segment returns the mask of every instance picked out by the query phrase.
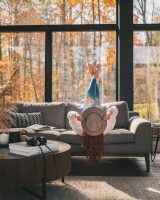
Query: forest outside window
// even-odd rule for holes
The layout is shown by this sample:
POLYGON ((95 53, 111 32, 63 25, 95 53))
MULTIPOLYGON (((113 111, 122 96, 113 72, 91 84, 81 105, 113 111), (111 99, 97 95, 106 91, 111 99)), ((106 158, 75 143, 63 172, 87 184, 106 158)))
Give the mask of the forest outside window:
POLYGON ((138 24, 150 24, 155 23, 153 24, 160 23, 160 0, 133 0, 133 4, 134 4, 133 10, 134 14, 133 23, 138 24))
POLYGON ((0 91, 3 91, 7 87, 11 88, 12 91, 10 96, 6 98, 16 101, 44 101, 44 79, 45 71, 44 64, 45 42, 45 34, 43 33, 31 32, 33 33, 1 33, 0 36, 0 87, 1 85, 0 91))
POLYGON ((52 34, 53 42, 53 53, 52 66, 53 64, 52 73, 53 71, 52 80, 52 100, 56 101, 75 102, 84 103, 86 96, 86 92, 90 81, 90 77, 88 72, 87 63, 96 64, 101 63, 101 70, 99 82, 101 102, 116 101, 116 31, 108 31, 106 32, 55 32, 52 34))
POLYGON ((88 73, 86 67, 88 63, 93 63, 93 59, 102 65, 102 74, 100 78, 100 82, 101 98, 104 102, 112 100, 116 100, 116 32, 114 24, 116 24, 116 0, 52 0, 54 1, 46 0, 4 0, 0 2, 0 25, 6 26, 6 30, 12 31, 12 24, 17 33, 0 33, 0 41, 1 45, 0 52, 0 61, 3 69, 5 60, 8 64, 5 68, 5 73, 1 68, 1 82, 3 86, 9 81, 13 73, 12 66, 18 71, 14 78, 16 87, 10 98, 16 101, 43 101, 47 98, 47 101, 72 101, 77 102, 84 101, 89 81, 88 73), (92 28, 93 24, 97 24, 96 28, 101 30, 101 24, 105 24, 103 31, 91 32, 86 27, 92 28), (45 52, 52 40, 52 49, 48 49, 52 52, 52 66, 51 65, 51 58, 47 51, 45 52), (53 31, 52 38, 46 39, 47 32, 50 28, 53 31), (29 28, 29 31, 38 27, 39 32, 20 32, 29 28), (54 32, 54 27, 60 27, 63 32, 54 32), (71 25, 79 25, 74 27, 74 32, 70 32, 71 25), (92 25, 90 26, 81 26, 81 32, 77 32, 80 25, 92 25), (51 83, 52 78, 52 90, 50 90, 51 86, 47 83, 51 83), (108 26, 111 27, 111 31, 104 31, 108 30, 108 26), (52 68, 52 74, 47 73, 52 68), (65 33, 63 30, 63 25, 65 25, 65 33), (45 97, 50 95, 50 99, 45 97), (10 72, 7 75, 6 71, 10 72))
POLYGON ((0 11, 1 15, 0 22, 1 25, 39 25, 72 24, 116 24, 116 0, 58 0, 26 0, 4 0, 0 2, 0 11))
POLYGON ((134 31, 133 36, 133 50, 134 78, 134 109, 140 113, 140 115, 148 119, 153 122, 159 121, 160 115, 160 86, 159 88, 160 82, 160 41, 160 28, 155 25, 160 23, 160 0, 134 0, 133 3, 133 24, 139 24, 140 31, 134 31), (153 27, 157 27, 156 31, 151 31, 155 28, 153 27))
POLYGON ((142 31, 140 32, 134 32, 134 109, 140 113, 143 117, 147 118, 153 122, 158 121, 159 121, 160 117, 160 31, 142 31))

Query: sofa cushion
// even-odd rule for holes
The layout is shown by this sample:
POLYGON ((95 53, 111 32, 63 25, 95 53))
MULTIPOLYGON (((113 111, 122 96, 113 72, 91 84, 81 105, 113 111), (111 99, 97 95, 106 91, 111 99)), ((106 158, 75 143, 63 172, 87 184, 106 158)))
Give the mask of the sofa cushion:
POLYGON ((126 143, 134 143, 135 141, 135 134, 126 129, 116 129, 109 131, 104 137, 104 144, 111 144, 126 143))
POLYGON ((107 107, 112 106, 116 106, 118 109, 118 114, 116 118, 116 121, 115 128, 121 128, 128 129, 129 123, 129 119, 128 108, 128 104, 124 101, 121 101, 117 102, 111 102, 102 104, 102 106, 106 106, 107 107))
POLYGON ((34 124, 42 124, 42 117, 41 112, 27 113, 22 113, 10 112, 10 115, 14 122, 14 125, 11 127, 18 128, 24 128, 30 126, 34 124))
POLYGON ((70 124, 69 126, 69 121, 67 117, 68 112, 71 111, 75 111, 79 113, 80 115, 82 110, 82 108, 81 110, 82 104, 74 103, 67 103, 66 108, 66 116, 65 120, 66 122, 66 129, 71 129, 70 124))
MULTIPOLYGON (((109 144, 126 143, 134 143, 135 139, 135 134, 125 129, 114 129, 116 130, 111 130, 109 133, 104 136, 104 144, 109 144)), ((83 137, 77 134, 76 133, 75 131, 71 130, 67 130, 67 131, 60 133, 59 138, 60 141, 71 144, 82 144, 83 142, 83 137)))
POLYGON ((83 137, 77 134, 76 133, 75 131, 71 130, 67 130, 67 131, 60 133, 59 137, 59 141, 64 142, 70 144, 82 144, 83 140, 83 137))
POLYGON ((42 114, 42 124, 56 127, 61 128, 65 128, 65 104, 63 103, 54 102, 52 103, 32 103, 18 102, 14 104, 17 106, 17 112, 21 112, 24 113, 29 112, 27 113, 36 112, 41 112, 42 114))
POLYGON ((32 103, 26 102, 13 102, 17 109, 17 112, 22 113, 31 113, 32 111, 32 106, 31 108, 32 103))

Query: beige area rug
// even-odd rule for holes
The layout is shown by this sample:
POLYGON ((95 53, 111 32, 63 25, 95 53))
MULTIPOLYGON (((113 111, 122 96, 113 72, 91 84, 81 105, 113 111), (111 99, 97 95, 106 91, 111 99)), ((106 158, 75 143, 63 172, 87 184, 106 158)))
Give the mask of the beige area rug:
MULTIPOLYGON (((59 180, 55 181, 51 184, 48 184, 47 189, 47 200, 137 200, 135 199, 142 200, 160 200, 160 180, 154 178, 144 177, 115 177, 87 176, 70 176, 65 178, 66 185, 59 180)), ((0 190, 0 200, 35 200, 38 199, 32 196, 32 195, 21 189, 13 191, 5 191, 0 190)), ((40 193, 40 185, 31 189, 40 193)))

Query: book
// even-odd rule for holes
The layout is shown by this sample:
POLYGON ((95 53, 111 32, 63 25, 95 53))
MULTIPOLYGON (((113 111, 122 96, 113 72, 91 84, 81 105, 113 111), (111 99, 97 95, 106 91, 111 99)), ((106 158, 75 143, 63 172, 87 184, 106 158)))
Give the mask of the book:
POLYGON ((26 143, 28 142, 26 142, 10 143, 9 146, 10 153, 19 154, 17 155, 31 156, 35 155, 42 154, 41 150, 42 149, 43 153, 46 153, 55 152, 59 151, 59 147, 58 142, 54 141, 56 142, 47 142, 47 144, 45 145, 41 145, 40 147, 38 146, 30 146, 26 143), (41 149, 39 148, 41 147, 41 149))
POLYGON ((45 125, 36 124, 26 127, 35 131, 40 131, 53 129, 56 128, 51 126, 45 125))
MULTIPOLYGON (((22 142, 10 143, 9 145, 9 149, 23 150, 30 151, 37 149, 39 149, 39 146, 32 146, 28 145, 26 141, 22 142)), ((47 141, 47 142, 46 145, 42 145, 41 146, 42 148, 46 148, 44 147, 47 145, 49 148, 57 147, 58 146, 58 142, 54 141, 47 141)))
MULTIPOLYGON (((35 156, 43 153, 41 151, 40 149, 36 151, 27 152, 20 150, 10 149, 10 153, 24 156, 35 156)), ((46 149, 46 151, 43 150, 44 155, 46 153, 50 153, 52 152, 48 149, 46 149)), ((53 151, 56 152, 58 151, 53 151)))

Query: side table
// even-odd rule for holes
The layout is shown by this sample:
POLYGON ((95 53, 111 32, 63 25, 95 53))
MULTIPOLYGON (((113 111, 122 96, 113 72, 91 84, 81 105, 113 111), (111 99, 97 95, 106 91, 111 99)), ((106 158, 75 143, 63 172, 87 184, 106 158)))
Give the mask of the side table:
POLYGON ((160 137, 160 123, 153 123, 152 126, 152 148, 151 157, 151 161, 154 161, 156 156, 157 150, 158 145, 160 137), (156 144, 154 150, 153 147, 153 142, 155 138, 156 140, 156 144))

